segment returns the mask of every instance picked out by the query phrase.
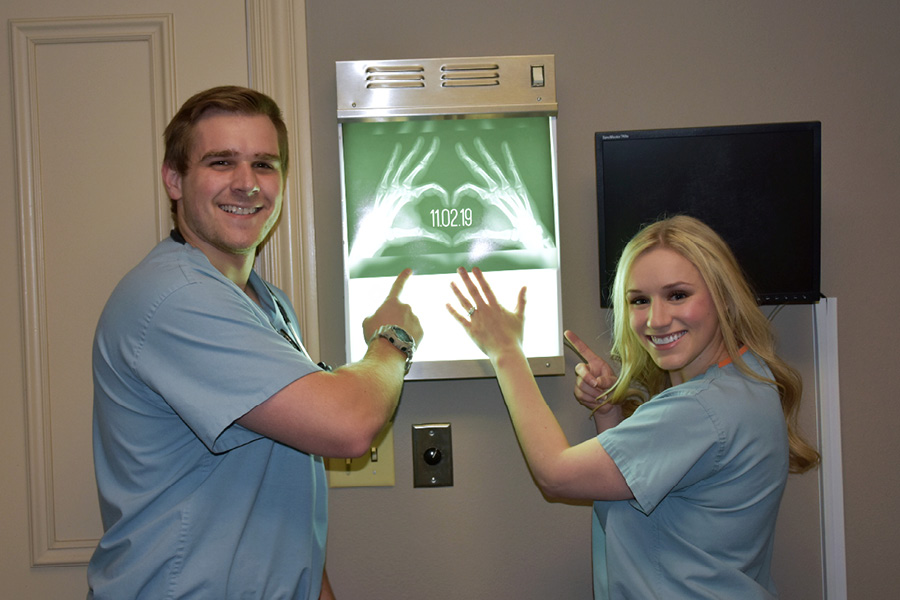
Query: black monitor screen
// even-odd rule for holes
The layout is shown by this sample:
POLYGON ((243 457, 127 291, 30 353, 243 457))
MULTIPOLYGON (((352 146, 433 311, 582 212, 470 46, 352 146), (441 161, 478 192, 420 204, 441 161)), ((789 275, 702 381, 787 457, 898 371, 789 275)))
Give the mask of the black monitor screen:
POLYGON ((812 303, 820 299, 821 126, 819 122, 790 123, 596 133, 601 302, 603 307, 610 307, 610 290, 617 260, 626 242, 644 225, 669 215, 686 214, 699 218, 715 229, 732 248, 761 304, 812 303))

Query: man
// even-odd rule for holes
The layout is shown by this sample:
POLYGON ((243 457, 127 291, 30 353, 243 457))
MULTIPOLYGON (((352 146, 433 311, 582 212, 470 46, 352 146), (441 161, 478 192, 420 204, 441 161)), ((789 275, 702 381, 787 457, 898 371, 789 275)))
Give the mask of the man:
POLYGON ((419 320, 398 298, 411 271, 401 273, 384 303, 362 325, 369 347, 364 359, 331 372, 316 365, 303 349, 295 327, 297 319, 285 294, 262 280, 252 268, 259 247, 276 223, 281 209, 288 160, 287 133, 277 106, 269 97, 249 89, 229 86, 203 91, 188 100, 165 130, 166 152, 161 174, 172 204, 176 228, 115 288, 99 321, 94 344, 94 456, 105 533, 88 567, 89 599, 330 599, 334 597, 324 569, 327 516, 327 486, 321 456, 361 456, 394 412, 415 343, 423 335, 419 320))

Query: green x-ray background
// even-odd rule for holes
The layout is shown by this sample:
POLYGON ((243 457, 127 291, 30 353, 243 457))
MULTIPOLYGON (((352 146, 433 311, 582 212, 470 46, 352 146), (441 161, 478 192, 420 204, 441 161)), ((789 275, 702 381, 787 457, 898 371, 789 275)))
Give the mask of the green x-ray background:
MULTIPOLYGON (((452 198, 454 191, 467 182, 485 188, 487 182, 473 173, 457 154, 456 145, 460 142, 468 154, 494 179, 495 174, 475 145, 475 138, 480 139, 505 176, 512 181, 509 165, 501 145, 505 140, 509 145, 516 168, 529 193, 533 211, 555 245, 556 214, 551 117, 504 117, 469 119, 435 119, 380 122, 348 122, 341 125, 348 252, 353 248, 360 220, 371 207, 397 144, 401 147, 391 174, 396 173, 403 159, 412 151, 418 139, 423 139, 422 147, 400 174, 401 178, 409 174, 425 155, 435 137, 439 138, 439 147, 431 165, 414 179, 414 186, 437 184, 452 198)), ((547 250, 525 250, 517 243, 497 243, 488 255, 471 256, 474 241, 449 244, 422 237, 385 247, 376 257, 368 257, 351 267, 350 277, 395 276, 404 267, 411 266, 421 274, 453 273, 458 266, 477 266, 486 271, 558 267, 558 254, 555 248, 547 250)), ((434 230, 430 211, 448 208, 437 193, 427 193, 402 209, 394 222, 395 228, 406 229, 418 227, 434 230)), ((511 230, 510 222, 497 207, 486 206, 474 193, 461 195, 460 208, 471 209, 474 229, 511 230)), ((442 228, 451 239, 464 231, 466 227, 442 228)))

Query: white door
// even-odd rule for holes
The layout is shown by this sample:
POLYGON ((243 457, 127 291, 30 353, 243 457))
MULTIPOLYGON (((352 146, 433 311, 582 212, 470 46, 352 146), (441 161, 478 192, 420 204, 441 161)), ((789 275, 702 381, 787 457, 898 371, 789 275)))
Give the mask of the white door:
POLYGON ((170 229, 168 201, 159 180, 163 128, 178 106, 194 92, 219 84, 249 84, 248 20, 280 22, 268 13, 305 4, 288 0, 153 0, 5 0, 0 7, 3 37, 0 48, 0 154, 0 242, 5 259, 0 266, 0 371, 3 383, 0 428, 0 573, 4 598, 84 598, 87 590, 85 564, 101 532, 91 452, 91 341, 96 320, 113 286, 170 229))

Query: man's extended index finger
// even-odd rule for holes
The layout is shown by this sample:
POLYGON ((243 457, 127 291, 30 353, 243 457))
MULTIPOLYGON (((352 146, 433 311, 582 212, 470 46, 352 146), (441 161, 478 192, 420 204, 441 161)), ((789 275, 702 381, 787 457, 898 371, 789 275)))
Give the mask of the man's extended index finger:
POLYGON ((412 274, 412 270, 408 267, 400 273, 393 284, 388 295, 388 298, 392 298, 399 299, 400 294, 401 294, 406 282, 412 274))

